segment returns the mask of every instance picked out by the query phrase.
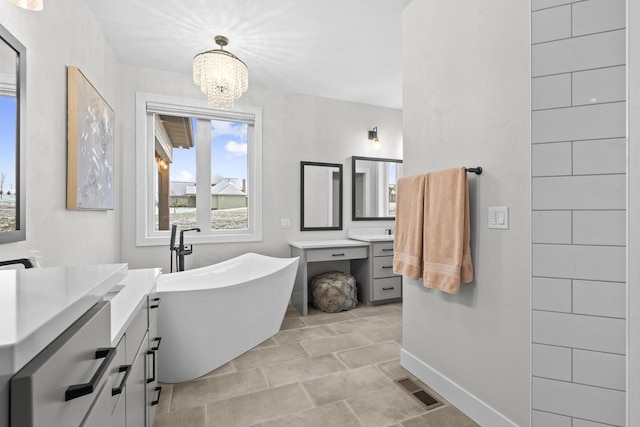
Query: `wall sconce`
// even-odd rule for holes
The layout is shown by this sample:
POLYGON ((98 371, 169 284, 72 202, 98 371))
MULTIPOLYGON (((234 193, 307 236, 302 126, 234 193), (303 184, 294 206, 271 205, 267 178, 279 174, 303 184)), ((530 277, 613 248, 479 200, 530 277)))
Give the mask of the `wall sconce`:
POLYGON ((43 10, 43 0, 10 0, 12 3, 18 6, 28 10, 35 11, 39 11, 43 10))
POLYGON ((377 127, 374 127, 372 130, 368 131, 368 139, 372 141, 372 145, 375 150, 379 149, 381 145, 380 141, 377 135, 377 127))

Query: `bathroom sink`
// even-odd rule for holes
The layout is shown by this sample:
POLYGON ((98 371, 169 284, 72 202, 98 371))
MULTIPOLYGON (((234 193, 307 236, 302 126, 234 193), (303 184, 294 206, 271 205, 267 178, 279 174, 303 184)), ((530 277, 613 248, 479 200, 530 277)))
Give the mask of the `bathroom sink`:
POLYGON ((368 242, 378 242, 393 241, 395 237, 394 231, 395 231, 394 227, 389 227, 385 228, 381 227, 370 227, 364 228, 351 228, 348 232, 348 236, 350 239, 368 242))

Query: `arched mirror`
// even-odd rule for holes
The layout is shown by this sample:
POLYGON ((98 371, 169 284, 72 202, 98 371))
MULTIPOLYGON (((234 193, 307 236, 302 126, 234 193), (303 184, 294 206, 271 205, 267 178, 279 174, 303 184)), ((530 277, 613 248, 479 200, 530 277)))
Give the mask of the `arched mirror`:
POLYGON ((0 243, 5 243, 26 240, 25 208, 25 164, 24 160, 26 101, 26 49, 6 28, 0 25, 0 243))
POLYGON ((395 215, 397 180, 402 177, 402 160, 352 156, 352 220, 395 220, 395 215))
POLYGON ((342 164, 303 162, 301 164, 301 231, 320 230, 342 230, 342 164))

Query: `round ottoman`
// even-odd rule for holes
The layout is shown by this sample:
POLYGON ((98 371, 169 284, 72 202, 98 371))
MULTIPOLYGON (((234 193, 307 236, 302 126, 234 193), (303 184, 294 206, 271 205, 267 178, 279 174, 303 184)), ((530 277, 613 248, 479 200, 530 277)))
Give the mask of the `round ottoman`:
POLYGON ((357 304, 357 292, 356 281, 354 277, 345 273, 336 271, 319 274, 313 277, 311 281, 311 287, 312 299, 314 307, 322 311, 333 313, 355 308, 357 304))

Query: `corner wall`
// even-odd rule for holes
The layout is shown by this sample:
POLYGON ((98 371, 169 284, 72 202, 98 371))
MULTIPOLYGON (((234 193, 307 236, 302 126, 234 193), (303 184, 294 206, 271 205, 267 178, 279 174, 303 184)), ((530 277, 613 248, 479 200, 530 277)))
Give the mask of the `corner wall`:
POLYGON ((626 354, 626 162, 626 101, 625 0, 554 1, 534 0, 532 6, 532 341, 532 427, 594 425, 586 421, 625 426, 626 354))
POLYGON ((115 211, 74 211, 66 209, 67 85, 66 65, 75 65, 80 69, 116 112, 116 165, 115 184, 117 189, 120 180, 122 136, 121 127, 124 118, 119 110, 119 65, 94 18, 83 0, 56 0, 46 2, 42 12, 26 11, 6 1, 0 1, 0 22, 27 48, 27 85, 26 186, 27 190, 26 241, 0 245, 0 259, 12 259, 29 256, 29 250, 42 250, 42 266, 75 265, 119 262, 119 191, 115 195, 115 211))
POLYGON ((483 166, 484 172, 479 176, 469 174, 473 257, 475 278, 472 284, 462 284, 460 294, 450 295, 423 287, 421 282, 404 278, 403 365, 483 426, 528 426, 530 386, 529 259, 529 78, 529 2, 507 0, 459 1, 413 1, 404 11, 403 32, 404 54, 404 99, 403 112, 405 176, 461 166, 483 166), (487 210, 488 206, 509 206, 510 230, 487 229, 487 210))

